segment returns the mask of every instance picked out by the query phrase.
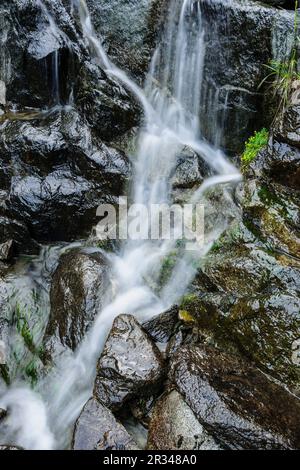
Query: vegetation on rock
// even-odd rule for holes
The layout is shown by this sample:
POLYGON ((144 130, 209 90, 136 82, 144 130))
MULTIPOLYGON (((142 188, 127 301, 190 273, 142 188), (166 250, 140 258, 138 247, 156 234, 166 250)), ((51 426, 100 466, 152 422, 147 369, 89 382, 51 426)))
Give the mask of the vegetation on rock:
POLYGON ((269 133, 267 129, 264 128, 260 131, 256 131, 253 136, 249 138, 245 145, 245 150, 241 157, 242 163, 244 167, 250 164, 257 156, 260 150, 261 150, 267 145, 269 136, 269 133))

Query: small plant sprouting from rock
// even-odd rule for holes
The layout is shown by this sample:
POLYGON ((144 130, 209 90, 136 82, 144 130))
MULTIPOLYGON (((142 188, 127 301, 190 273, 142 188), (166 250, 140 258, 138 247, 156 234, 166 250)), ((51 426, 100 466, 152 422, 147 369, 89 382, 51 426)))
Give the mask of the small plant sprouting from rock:
POLYGON ((243 167, 245 167, 249 165, 256 157, 261 149, 265 147, 267 145, 269 137, 269 133, 267 129, 264 128, 260 131, 256 131, 254 135, 246 142, 245 147, 244 153, 243 153, 241 158, 243 167))

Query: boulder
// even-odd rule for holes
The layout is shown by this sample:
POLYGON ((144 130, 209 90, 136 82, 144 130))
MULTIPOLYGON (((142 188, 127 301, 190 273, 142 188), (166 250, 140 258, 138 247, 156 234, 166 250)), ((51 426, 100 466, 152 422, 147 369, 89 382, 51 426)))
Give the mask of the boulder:
POLYGON ((150 396, 161 384, 164 377, 164 361, 160 351, 148 335, 142 328, 134 317, 130 315, 120 315, 115 320, 97 365, 97 372, 94 389, 94 394, 104 405, 113 410, 119 409, 127 401, 137 396, 150 396))
POLYGON ((45 335, 48 337, 56 336, 60 339, 61 344, 75 350, 93 321, 95 317, 100 310, 105 298, 108 294, 110 285, 109 276, 109 267, 107 262, 103 255, 98 251, 88 251, 73 249, 62 256, 58 266, 53 276, 50 293, 50 300, 51 308, 49 320, 45 335))
POLYGON ((126 430, 116 419, 109 409, 94 398, 91 398, 85 405, 79 417, 76 422, 73 436, 72 449, 77 450, 138 450, 138 447, 126 430))
POLYGON ((205 430, 195 416, 192 410, 185 402, 182 396, 174 389, 159 399, 155 405, 149 427, 147 448, 151 450, 219 450, 220 448, 216 442, 205 430))
POLYGON ((209 254, 204 265, 205 271, 218 286, 220 292, 213 292, 209 288, 206 292, 200 278, 194 282, 195 294, 184 296, 179 309, 188 313, 195 321, 194 326, 210 341, 228 351, 233 350, 250 358, 262 369, 291 387, 299 388, 300 371, 299 364, 293 360, 293 346, 300 336, 299 294, 300 265, 296 258, 271 249, 271 238, 267 238, 269 245, 264 246, 255 236, 248 244, 243 236, 230 243, 227 238, 221 239, 217 248, 209 254))
POLYGON ((300 444, 300 428, 299 424, 300 408, 300 400, 248 363, 243 360, 208 346, 182 347, 171 360, 169 378, 205 429, 223 446, 230 449, 298 449, 300 444))

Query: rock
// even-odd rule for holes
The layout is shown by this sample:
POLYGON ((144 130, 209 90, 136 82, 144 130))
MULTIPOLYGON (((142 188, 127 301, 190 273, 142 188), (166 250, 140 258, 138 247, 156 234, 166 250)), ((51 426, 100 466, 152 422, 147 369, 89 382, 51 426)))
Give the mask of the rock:
MULTIPOLYGON (((0 140, 0 154, 3 159, 0 168, 0 179, 7 192, 3 197, 4 216, 26 225, 32 237, 38 241, 71 240, 90 231, 93 224, 97 222, 96 210, 101 203, 117 203, 117 196, 121 195, 130 170, 129 163, 124 154, 108 147, 92 135, 88 126, 75 110, 67 113, 58 112, 42 119, 38 119, 33 123, 17 121, 1 124, 3 140, 0 140)), ((6 228, 7 235, 4 233, 0 240, 7 241, 9 232, 6 228)), ((16 239, 16 229, 12 230, 11 238, 16 239)), ((23 247, 23 243, 17 239, 17 243, 23 247)), ((26 230, 22 236, 25 238, 26 230)))
POLYGON ((0 450, 2 451, 19 450, 25 450, 22 448, 17 446, 11 445, 0 445, 0 450))
POLYGON ((170 183, 172 187, 172 198, 175 203, 188 202, 191 195, 194 190, 201 185, 205 177, 211 176, 212 172, 201 156, 196 154, 193 150, 185 146, 177 158, 177 164, 171 177, 170 183))
POLYGON ((59 264, 53 276, 51 287, 50 296, 51 310, 48 325, 46 331, 46 337, 57 336, 63 345, 75 350, 97 314, 101 309, 105 297, 108 293, 110 284, 108 271, 109 269, 107 262, 100 252, 86 252, 75 249, 68 252, 61 257, 59 264))
POLYGON ((44 7, 29 0, 20 0, 16 2, 2 2, 0 9, 0 37, 1 47, 0 60, 1 106, 5 106, 0 118, 0 182, 1 186, 0 205, 0 245, 13 239, 17 253, 35 253, 39 250, 35 242, 69 241, 88 234, 97 221, 96 210, 99 204, 108 203, 116 204, 118 196, 123 194, 123 188, 129 173, 129 164, 124 154, 108 147, 103 142, 123 135, 136 124, 139 110, 132 98, 118 81, 109 78, 92 56, 82 35, 77 16, 72 13, 71 5, 61 0, 43 1, 44 7))
MULTIPOLYGON (((27 227, 21 222, 11 217, 3 216, 0 215, 0 241, 4 249, 8 249, 12 241, 12 247, 15 251, 14 254, 21 254, 19 253, 28 254, 38 254, 39 250, 39 244, 33 240, 30 235, 27 227)), ((9 251, 9 255, 12 253, 9 251)), ((10 255, 8 259, 10 259, 10 255)))
POLYGON ((120 315, 115 320, 105 345, 97 366, 97 373, 94 390, 95 397, 101 401, 104 405, 113 410, 117 410, 127 401, 137 396, 150 396, 160 385, 164 376, 164 362, 160 351, 147 334, 141 327, 132 315, 120 315))
POLYGON ((138 447, 126 430, 115 418, 111 412, 102 404, 94 398, 91 398, 86 404, 76 422, 73 437, 72 450, 138 450, 138 447))
POLYGON ((7 412, 4 410, 0 408, 0 421, 5 417, 6 417, 7 412))
POLYGON ((172 308, 165 312, 149 320, 142 325, 143 327, 155 342, 165 343, 168 342, 175 332, 176 330, 176 326, 179 322, 178 313, 178 306, 173 306, 172 308))
MULTIPOLYGON (((269 5, 278 7, 282 8, 286 8, 292 10, 296 9, 295 8, 295 4, 294 0, 264 0, 264 2, 262 3, 269 5)), ((256 0, 254 1, 259 1, 260 3, 260 0, 256 0)))
POLYGON ((203 292, 201 280, 194 295, 186 296, 181 304, 180 309, 184 310, 195 320, 196 326, 207 340, 227 351, 234 351, 247 356, 262 369, 291 387, 298 389, 300 381, 299 370, 299 364, 293 362, 293 344, 300 337, 299 294, 300 264, 296 259, 279 252, 274 252, 269 248, 255 245, 251 246, 239 241, 230 245, 221 245, 216 252, 212 252, 208 257, 209 267, 206 271, 218 285, 221 292, 203 292))
POLYGON ((15 250, 14 243, 15 245, 14 240, 8 240, 7 242, 0 244, 0 260, 3 261, 8 261, 13 257, 15 250))
POLYGON ((5 105, 6 103, 6 87, 5 83, 1 80, 0 81, 0 105, 5 105))
POLYGON ((104 0, 88 0, 87 3, 90 9, 94 25, 98 33, 104 40, 104 45, 115 62, 123 69, 127 70, 136 77, 143 77, 147 71, 152 52, 155 48, 157 35, 155 34, 159 28, 162 0, 129 0, 125 2, 121 0, 112 0, 108 2, 104 0))
POLYGON ((299 419, 300 413, 300 400, 246 362, 234 356, 226 354, 208 346, 194 347, 182 347, 171 361, 169 379, 174 384, 205 429, 223 446, 230 449, 298 449, 300 444, 299 419))
POLYGON ((262 369, 283 382, 296 387, 300 381, 300 363, 294 352, 297 348, 297 342, 300 338, 300 304, 299 297, 286 294, 273 294, 266 295, 257 293, 255 296, 239 300, 231 309, 228 317, 225 323, 227 331, 229 331, 235 343, 243 353, 257 364, 262 369))
POLYGON ((194 414, 190 407, 187 405, 182 397, 177 391, 174 390, 159 399, 154 408, 152 417, 150 422, 148 438, 147 448, 151 450, 218 450, 221 449, 211 436, 209 436, 194 414))
POLYGON ((101 139, 108 142, 124 134, 129 131, 138 124, 138 118, 141 113, 140 109, 132 97, 131 99, 119 82, 109 79, 101 69, 93 63, 88 62, 84 62, 79 71, 80 81, 74 84, 74 98, 82 115, 85 117, 89 125, 101 139))
POLYGON ((146 428, 148 428, 150 419, 152 414, 153 408, 156 398, 155 396, 145 397, 141 396, 134 399, 129 402, 130 412, 131 410, 132 415, 140 424, 146 428))
POLYGON ((294 27, 294 12, 273 8, 260 2, 232 0, 211 0, 206 2, 201 1, 202 19, 204 23, 206 44, 203 83, 203 104, 200 119, 203 134, 211 141, 219 144, 229 152, 241 152, 245 142, 254 131, 269 126, 274 114, 274 103, 270 93, 265 94, 265 101, 263 95, 263 89, 258 90, 259 85, 266 75, 265 65, 272 59, 279 61, 288 56, 293 43, 294 27), (242 38, 239 31, 243 31, 242 38))
POLYGON ((175 335, 171 337, 170 341, 168 343, 166 350, 166 357, 168 358, 172 357, 175 352, 184 344, 185 336, 182 330, 179 330, 175 335))
POLYGON ((282 186, 287 189, 289 188, 299 190, 300 149, 291 146, 284 142, 272 139, 272 145, 260 153, 253 163, 249 166, 248 173, 249 177, 253 176, 273 181, 273 182, 278 183, 282 186))
POLYGON ((120 115, 123 124, 122 133, 130 128, 132 112, 130 104, 131 100, 126 92, 118 82, 107 77, 101 68, 93 61, 84 41, 81 30, 74 17, 69 2, 65 3, 61 0, 43 0, 44 9, 37 3, 33 4, 31 0, 21 0, 16 3, 5 2, 1 7, 2 52, 0 58, 0 78, 6 85, 6 100, 8 105, 14 104, 19 109, 23 107, 39 108, 56 104, 68 104, 73 101, 87 113, 96 111, 98 118, 101 114, 101 123, 94 121, 94 125, 101 131, 102 125, 102 138, 108 128, 116 126, 116 134, 120 115), (87 100, 82 104, 83 95, 87 100), (127 114, 127 121, 123 116, 127 114))

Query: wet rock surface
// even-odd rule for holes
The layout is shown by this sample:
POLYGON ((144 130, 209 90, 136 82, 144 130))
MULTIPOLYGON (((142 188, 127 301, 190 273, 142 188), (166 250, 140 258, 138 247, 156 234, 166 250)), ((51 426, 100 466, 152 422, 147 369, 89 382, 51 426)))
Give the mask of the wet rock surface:
POLYGON ((115 418, 109 409, 94 398, 91 398, 86 404, 76 422, 74 431, 72 447, 73 450, 138 450, 138 447, 126 430, 115 418))
POLYGON ((165 366, 163 358, 159 350, 132 315, 120 315, 115 320, 97 365, 97 374, 95 382, 94 391, 95 397, 101 401, 104 405, 113 410, 117 410, 127 401, 137 396, 148 396, 160 386, 164 376, 164 370, 165 366))
POLYGON ((179 311, 176 305, 169 310, 146 322, 142 325, 143 327, 155 342, 165 343, 168 342, 173 335, 176 329, 176 325, 178 324, 179 320, 178 315, 179 311))
POLYGON ((104 45, 119 66, 138 77, 144 75, 147 70, 151 54, 155 47, 157 37, 156 33, 160 22, 162 0, 129 0, 125 2, 121 0, 113 0, 109 2, 102 0, 98 1, 92 0, 87 1, 96 29, 104 39, 104 45))
POLYGON ((150 422, 148 438, 147 449, 154 450, 219 450, 220 446, 216 443, 212 437, 208 435, 190 408, 185 402, 182 396, 174 390, 159 399, 154 408, 152 417, 150 422))
POLYGON ((109 276, 109 266, 107 261, 100 252, 90 250, 85 252, 85 250, 73 249, 62 256, 58 266, 53 276, 50 294, 50 299, 51 307, 50 316, 45 336, 48 338, 54 336, 58 337, 62 345, 75 350, 99 311, 101 310, 104 300, 109 294, 110 283, 109 276))
POLYGON ((210 341, 229 351, 235 350, 251 359, 260 368, 291 387, 298 395, 299 391, 299 377, 298 343, 300 335, 299 310, 300 261, 299 214, 300 201, 298 185, 299 153, 297 145, 298 113, 298 105, 290 105, 282 116, 278 116, 270 135, 269 143, 244 171, 245 180, 242 188, 237 190, 236 199, 242 210, 242 220, 234 222, 212 248, 205 261, 194 283, 194 294, 184 300, 180 308, 188 312, 198 324, 200 332, 210 341))
POLYGON ((233 449, 284 449, 299 448, 299 422, 300 400, 286 390, 272 381, 261 372, 242 360, 207 346, 181 348, 172 359, 169 376, 170 381, 174 384, 201 423, 223 446, 233 449))
POLYGON ((6 411, 0 408, 0 422, 6 415, 6 411))

